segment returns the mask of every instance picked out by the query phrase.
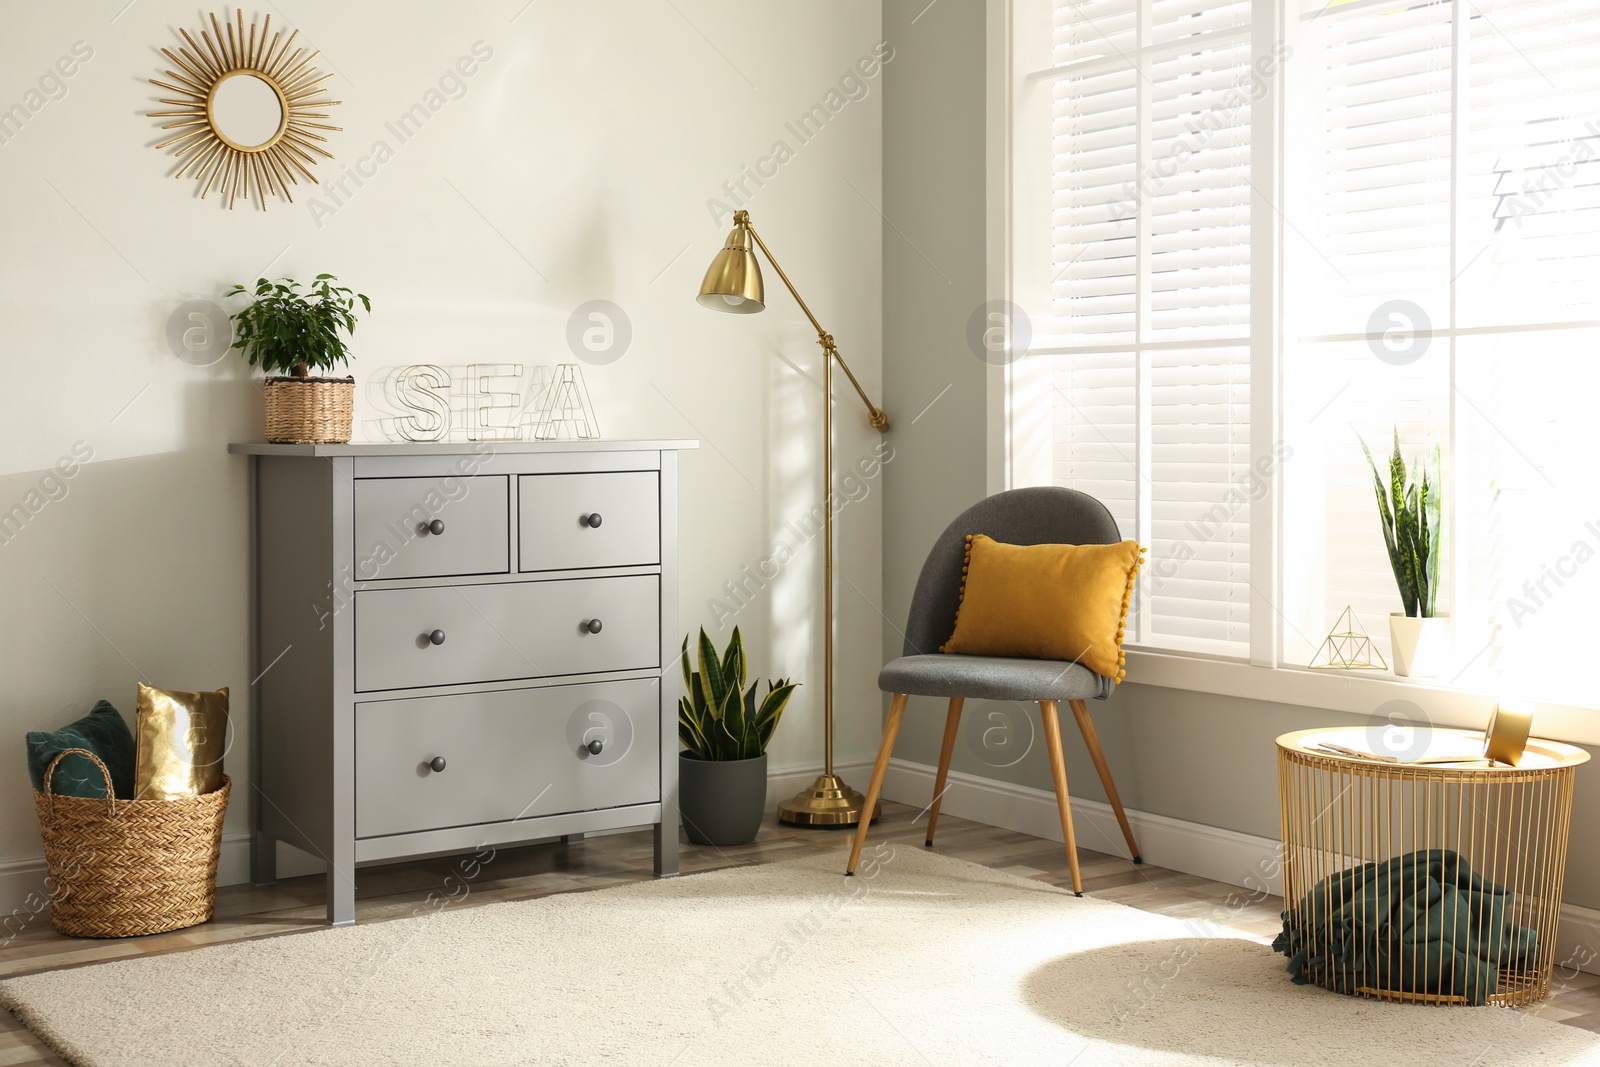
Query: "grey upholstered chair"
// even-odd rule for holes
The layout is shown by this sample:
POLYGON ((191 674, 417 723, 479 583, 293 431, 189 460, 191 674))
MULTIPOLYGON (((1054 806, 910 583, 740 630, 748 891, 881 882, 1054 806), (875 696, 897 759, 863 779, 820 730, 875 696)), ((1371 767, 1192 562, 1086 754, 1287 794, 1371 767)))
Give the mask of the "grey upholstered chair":
MULTIPOLYGON (((983 500, 960 515, 937 540, 922 569, 913 595, 902 657, 885 665, 878 678, 880 689, 893 695, 863 811, 873 813, 909 695, 950 698, 925 845, 931 847, 956 739, 964 699, 1020 700, 1039 703, 1074 892, 1083 895, 1061 743, 1057 703, 1069 702, 1135 862, 1143 862, 1084 701, 1087 697, 1107 698, 1114 682, 1077 663, 939 653, 953 632, 961 591, 966 535, 981 533, 1003 543, 1026 545, 1047 543, 1108 544, 1122 540, 1115 522, 1103 504, 1084 493, 1059 487, 1013 489, 983 500)), ((869 818, 861 818, 845 873, 853 874, 868 832, 869 818)))

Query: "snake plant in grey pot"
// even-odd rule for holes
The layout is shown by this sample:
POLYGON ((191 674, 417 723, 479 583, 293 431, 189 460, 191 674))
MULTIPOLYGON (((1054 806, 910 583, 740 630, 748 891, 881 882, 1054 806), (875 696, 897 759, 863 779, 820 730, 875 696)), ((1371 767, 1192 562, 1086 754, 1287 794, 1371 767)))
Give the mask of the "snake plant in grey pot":
POLYGON ((766 749, 796 684, 783 679, 768 682, 766 695, 757 703, 757 682, 745 688, 747 665, 740 630, 735 627, 725 652, 720 655, 703 628, 699 630, 696 665, 691 663, 687 636, 682 644, 681 663, 686 694, 679 701, 679 737, 684 747, 680 755, 680 808, 687 837, 694 843, 718 846, 744 844, 756 838, 765 809, 767 770, 766 749))
POLYGON ((1390 633, 1396 675, 1434 678, 1450 668, 1453 657, 1453 635, 1448 614, 1435 612, 1440 576, 1442 493, 1440 447, 1434 446, 1429 462, 1419 460, 1411 471, 1402 456, 1397 428, 1385 480, 1363 439, 1362 448, 1372 473, 1384 540, 1405 611, 1390 615, 1390 633))

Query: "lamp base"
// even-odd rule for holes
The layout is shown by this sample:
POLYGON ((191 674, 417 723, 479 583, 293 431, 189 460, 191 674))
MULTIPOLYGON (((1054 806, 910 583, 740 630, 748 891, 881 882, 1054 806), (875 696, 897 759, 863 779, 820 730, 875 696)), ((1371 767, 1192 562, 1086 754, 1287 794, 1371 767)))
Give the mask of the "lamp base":
MULTIPOLYGON (((777 813, 779 822, 797 826, 837 828, 858 826, 866 802, 863 794, 849 787, 837 775, 823 774, 810 787, 778 806, 777 813)), ((870 817, 875 820, 881 812, 881 804, 870 817)))

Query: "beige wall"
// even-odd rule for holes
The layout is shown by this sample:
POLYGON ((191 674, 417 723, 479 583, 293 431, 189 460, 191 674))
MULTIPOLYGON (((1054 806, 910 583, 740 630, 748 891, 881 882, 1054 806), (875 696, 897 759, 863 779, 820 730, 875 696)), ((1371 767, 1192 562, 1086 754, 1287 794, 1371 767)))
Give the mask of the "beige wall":
MULTIPOLYGON (((261 437, 261 395, 238 357, 196 368, 167 351, 167 316, 189 298, 217 299, 236 280, 331 271, 373 297, 374 309, 355 334, 358 438, 379 436, 384 374, 408 363, 569 362, 568 315, 590 298, 614 301, 631 317, 633 344, 617 363, 584 368, 606 437, 701 437, 703 447, 683 460, 683 627, 716 626, 712 604, 821 500, 819 350, 802 314, 770 275, 770 309, 758 317, 715 315, 694 303, 702 273, 732 223, 707 206, 784 141, 790 154, 742 199, 870 391, 880 391, 881 72, 842 85, 882 37, 878 4, 847 0, 783 4, 714 0, 487 0, 324 5, 295 0, 261 7, 321 50, 338 100, 332 151, 368 176, 341 196, 229 213, 171 177, 171 159, 152 150, 160 53, 200 17, 192 3, 146 0, 133 4, 6 4, 0 17, 0 113, 20 102, 30 113, 0 136, 0 365, 6 393, 0 428, 0 512, 21 501, 80 440, 94 455, 0 550, 0 591, 7 619, 0 663, 0 866, 40 854, 23 759, 23 731, 66 724, 104 696, 130 714, 137 679, 170 688, 247 690, 245 466, 225 445, 261 437), (438 110, 403 144, 387 126, 418 102, 438 110), (787 125, 821 103, 831 117, 803 144, 787 125), (462 83, 440 80, 481 41, 475 73, 462 83), (51 70, 79 43, 89 54, 63 82, 51 70)), ((812 541, 738 612, 756 671, 803 681, 771 750, 775 769, 821 764, 820 543, 812 541)), ((866 759, 875 748, 880 626, 877 611, 841 583, 840 648, 841 760, 866 759)), ((840 515, 840 576, 876 596, 881 558, 878 484, 840 515)), ((863 419, 843 418, 836 439, 841 458, 869 455, 879 438, 863 419)), ((240 798, 248 763, 243 731, 227 760, 240 798)), ((227 827, 243 829, 246 805, 235 802, 227 827)))
POLYGON ((893 536, 885 526, 883 646, 888 654, 899 653, 906 610, 922 559, 946 524, 984 492, 985 368, 963 341, 967 317, 985 298, 983 4, 967 2, 926 4, 926 0, 884 0, 884 31, 896 42, 896 63, 884 73, 884 213, 892 225, 884 229, 884 382, 886 402, 894 416, 897 457, 885 480, 885 518, 896 517, 893 536))
MULTIPOLYGON (((884 102, 884 204, 894 228, 884 230, 884 378, 888 401, 896 410, 918 410, 949 383, 954 387, 914 424, 897 430, 898 456, 885 481, 883 643, 888 654, 896 650, 918 572, 932 541, 959 512, 986 494, 984 372, 964 340, 967 317, 985 299, 984 16, 982 3, 926 4, 926 0, 884 0, 884 28, 897 42, 898 58, 886 75, 884 102)), ((1269 838, 1279 835, 1274 737, 1289 730, 1366 722, 1365 716, 1125 683, 1108 701, 1089 704, 1125 804, 1144 811, 1269 838)), ((983 702, 969 704, 953 764, 960 771, 1047 790, 1051 786, 1034 707, 983 702)), ((1600 824, 1600 768, 1580 772, 1566 895, 1569 902, 1600 909, 1600 851, 1591 846, 1600 824)), ((941 701, 912 701, 895 753, 901 759, 936 764, 945 712, 941 701)), ((1103 801, 1105 794, 1068 720, 1068 778, 1076 796, 1103 801)), ((1082 840, 1084 847, 1116 851, 1123 844, 1082 840)))

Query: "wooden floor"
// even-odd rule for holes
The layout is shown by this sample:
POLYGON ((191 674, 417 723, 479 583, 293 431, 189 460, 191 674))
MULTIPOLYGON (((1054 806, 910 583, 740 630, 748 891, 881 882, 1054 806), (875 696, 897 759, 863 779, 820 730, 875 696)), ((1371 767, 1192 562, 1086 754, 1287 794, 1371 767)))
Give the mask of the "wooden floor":
MULTIPOLYGON (((440 893, 457 908, 604 887, 651 878, 651 833, 644 831, 590 838, 570 845, 551 843, 499 851, 475 870, 459 856, 363 869, 358 876, 357 916, 363 923, 403 918, 440 893)), ((78 940, 56 934, 42 918, 0 946, 0 978, 134 956, 187 950, 198 946, 321 929, 324 921, 323 877, 286 879, 270 887, 231 886, 220 889, 215 919, 189 930, 126 940, 78 940)), ((1188 921, 1197 934, 1212 933, 1269 942, 1278 931, 1281 900, 1205 879, 1080 849, 1085 894, 1188 921)), ((1060 844, 943 815, 938 830, 938 852, 1070 889, 1065 853, 1060 844)), ((848 832, 782 827, 770 818, 755 843, 726 849, 684 845, 683 873, 771 862, 819 852, 837 853, 842 865, 849 842, 848 832)), ((1600 1033, 1600 977, 1560 970, 1550 999, 1523 1011, 1600 1033)), ((0 1065, 63 1063, 7 1013, 0 1011, 0 1065)), ((871 840, 920 849, 924 835, 922 812, 888 802, 871 840)))

